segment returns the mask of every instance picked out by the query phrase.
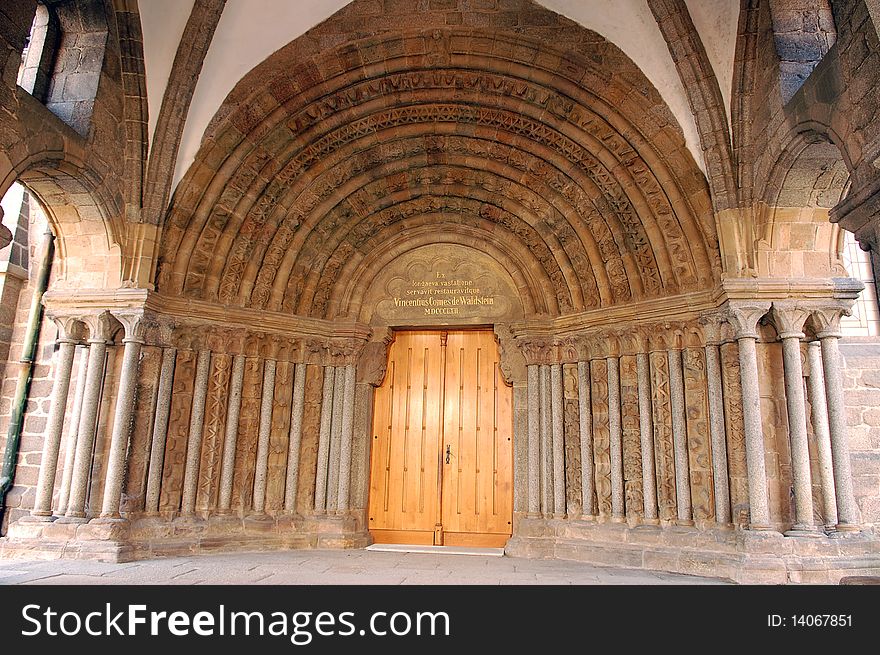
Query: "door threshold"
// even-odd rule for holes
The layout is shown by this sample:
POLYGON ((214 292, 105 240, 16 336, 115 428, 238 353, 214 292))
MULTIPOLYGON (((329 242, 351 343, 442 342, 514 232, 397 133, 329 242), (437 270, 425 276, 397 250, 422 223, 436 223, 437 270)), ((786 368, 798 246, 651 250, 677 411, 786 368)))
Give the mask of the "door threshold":
POLYGON ((420 545, 399 544, 372 544, 365 550, 381 552, 426 553, 453 555, 467 555, 497 557, 504 557, 504 548, 474 547, 452 546, 420 545))

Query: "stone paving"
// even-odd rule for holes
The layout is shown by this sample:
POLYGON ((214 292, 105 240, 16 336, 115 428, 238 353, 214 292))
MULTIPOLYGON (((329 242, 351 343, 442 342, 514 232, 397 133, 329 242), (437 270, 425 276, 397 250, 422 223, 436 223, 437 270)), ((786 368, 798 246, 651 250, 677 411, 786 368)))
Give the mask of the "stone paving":
POLYGON ((139 585, 144 584, 193 584, 324 585, 328 584, 367 585, 431 584, 436 585, 521 585, 538 584, 561 585, 686 585, 727 584, 727 580, 650 571, 600 567, 571 561, 464 555, 375 552, 363 550, 302 550, 298 551, 220 554, 148 560, 119 564, 82 560, 0 560, 0 584, 97 584, 139 585))

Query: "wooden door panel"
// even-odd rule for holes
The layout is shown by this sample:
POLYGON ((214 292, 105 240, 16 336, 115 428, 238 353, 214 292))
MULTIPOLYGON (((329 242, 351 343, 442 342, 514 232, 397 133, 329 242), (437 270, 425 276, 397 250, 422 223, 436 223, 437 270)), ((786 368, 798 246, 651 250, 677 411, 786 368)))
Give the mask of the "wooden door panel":
POLYGON ((495 534, 509 535, 511 531, 512 499, 512 431, 511 390, 504 382, 500 373, 497 345, 491 332, 450 332, 447 343, 444 427, 445 444, 451 447, 449 464, 443 464, 442 524, 445 544, 455 540, 456 545, 467 545, 467 535, 495 534))
POLYGON ((512 501, 512 390, 503 382, 494 334, 488 331, 412 332, 398 332, 390 348, 386 379, 375 392, 369 504, 369 526, 376 543, 437 544, 441 528, 443 545, 502 546, 511 533, 512 501), (445 464, 447 444, 449 448, 449 464, 445 464))
POLYGON ((438 514, 438 463, 440 419, 441 365, 440 334, 430 332, 403 332, 398 334, 390 349, 386 380, 375 392, 373 445, 369 513, 370 530, 401 530, 433 533, 438 514))

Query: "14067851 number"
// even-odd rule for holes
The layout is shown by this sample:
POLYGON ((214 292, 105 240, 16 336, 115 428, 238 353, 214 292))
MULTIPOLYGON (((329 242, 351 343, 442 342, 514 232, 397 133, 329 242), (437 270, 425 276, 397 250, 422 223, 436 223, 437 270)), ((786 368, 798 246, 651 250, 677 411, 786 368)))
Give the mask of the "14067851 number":
POLYGON ((791 627, 852 627, 852 615, 840 614, 795 614, 790 617, 791 627))

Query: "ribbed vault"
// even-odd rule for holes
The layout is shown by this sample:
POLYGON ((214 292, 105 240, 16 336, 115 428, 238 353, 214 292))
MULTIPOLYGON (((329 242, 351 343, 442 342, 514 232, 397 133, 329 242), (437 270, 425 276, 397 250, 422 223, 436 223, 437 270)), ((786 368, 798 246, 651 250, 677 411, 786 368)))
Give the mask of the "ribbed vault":
POLYGON ((418 244, 459 242, 489 253, 510 273, 529 312, 557 315, 701 289, 718 281, 718 247, 706 184, 656 93, 630 61, 593 33, 578 27, 584 34, 584 53, 559 53, 550 45, 521 36, 465 30, 397 33, 351 43, 315 56, 312 61, 283 60, 294 51, 281 50, 239 84, 250 92, 237 109, 217 118, 175 197, 165 225, 158 288, 164 293, 240 306, 329 318, 360 313, 360 295, 354 285, 367 286, 393 253, 418 244), (590 57, 598 41, 605 55, 590 57))

